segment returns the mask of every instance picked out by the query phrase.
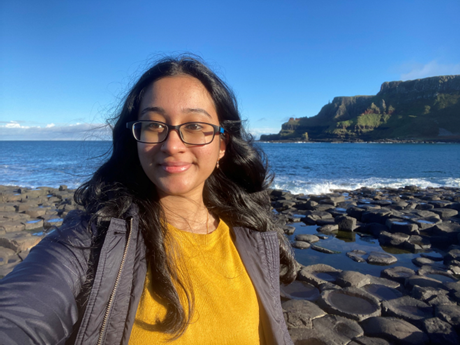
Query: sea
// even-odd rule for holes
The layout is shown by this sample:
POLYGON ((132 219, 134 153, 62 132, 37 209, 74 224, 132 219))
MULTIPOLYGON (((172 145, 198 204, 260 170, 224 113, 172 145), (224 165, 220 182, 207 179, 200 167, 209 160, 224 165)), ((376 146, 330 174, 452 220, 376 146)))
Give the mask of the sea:
MULTIPOLYGON (((273 188, 282 189, 293 193, 314 194, 327 193, 334 189, 353 190, 362 187, 380 188, 385 187, 397 188, 412 184, 421 187, 460 187, 460 144, 366 143, 272 143, 256 142, 257 146, 264 151, 269 163, 270 170, 274 175, 273 188)), ((0 141, 0 185, 10 185, 35 188, 41 186, 58 187, 65 184, 70 188, 75 188, 90 178, 93 173, 109 156, 112 142, 106 141, 0 141)))

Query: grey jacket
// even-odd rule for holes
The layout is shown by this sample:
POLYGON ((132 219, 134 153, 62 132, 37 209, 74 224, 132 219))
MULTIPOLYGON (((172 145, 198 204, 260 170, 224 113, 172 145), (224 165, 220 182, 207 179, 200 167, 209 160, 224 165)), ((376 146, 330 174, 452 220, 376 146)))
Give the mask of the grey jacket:
MULTIPOLYGON (((88 219, 80 212, 76 211, 68 214, 62 227, 45 237, 37 246, 33 248, 27 258, 8 275, 0 281, 0 344, 65 344, 79 318, 76 299, 86 278, 90 254, 91 234, 87 229, 88 219)), ((88 302, 77 333, 75 344, 128 344, 132 327, 143 288, 147 269, 144 243, 138 227, 138 217, 135 210, 131 210, 129 222, 115 218, 111 220, 100 254, 98 266, 88 302)), ((268 344, 292 344, 285 323, 280 302, 279 283, 279 247, 277 234, 273 232, 263 233, 241 228, 234 228, 235 245, 254 285, 261 305, 261 320, 264 337, 268 344)))

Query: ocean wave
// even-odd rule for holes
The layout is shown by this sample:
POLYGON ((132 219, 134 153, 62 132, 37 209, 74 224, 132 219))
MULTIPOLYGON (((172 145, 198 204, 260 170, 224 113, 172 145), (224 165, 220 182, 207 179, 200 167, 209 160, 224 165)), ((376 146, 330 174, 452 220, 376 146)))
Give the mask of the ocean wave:
POLYGON ((413 185, 421 188, 434 187, 432 188, 443 187, 455 187, 460 188, 460 178, 439 178, 435 179, 417 178, 403 178, 399 179, 371 178, 359 180, 355 179, 345 180, 323 180, 313 181, 291 180, 283 178, 275 178, 272 188, 285 190, 295 194, 315 195, 322 194, 326 194, 338 189, 343 190, 355 190, 364 187, 379 189, 377 188, 401 188, 409 185, 413 185))

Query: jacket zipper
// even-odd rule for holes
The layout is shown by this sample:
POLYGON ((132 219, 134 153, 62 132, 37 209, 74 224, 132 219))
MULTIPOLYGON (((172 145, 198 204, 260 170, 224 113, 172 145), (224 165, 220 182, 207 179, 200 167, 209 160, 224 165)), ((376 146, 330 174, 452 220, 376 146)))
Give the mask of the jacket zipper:
POLYGON ((131 217, 129 221, 129 227, 128 229, 129 233, 127 241, 124 250, 122 259, 118 273, 116 279, 115 284, 110 297, 104 317, 99 336, 97 343, 97 345, 101 345, 105 335, 108 323, 108 317, 113 305, 114 300, 121 276, 121 273, 123 269, 127 254, 129 244, 131 239, 132 233, 132 228, 133 218, 131 217))

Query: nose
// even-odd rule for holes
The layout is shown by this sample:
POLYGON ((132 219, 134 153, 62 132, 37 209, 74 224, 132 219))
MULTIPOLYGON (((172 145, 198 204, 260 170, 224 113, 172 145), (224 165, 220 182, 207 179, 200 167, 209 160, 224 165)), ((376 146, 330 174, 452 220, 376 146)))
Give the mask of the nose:
POLYGON ((184 151, 186 147, 184 143, 182 141, 180 137, 180 135, 177 129, 171 129, 168 134, 168 135, 166 139, 161 145, 161 150, 166 153, 171 154, 184 151))

